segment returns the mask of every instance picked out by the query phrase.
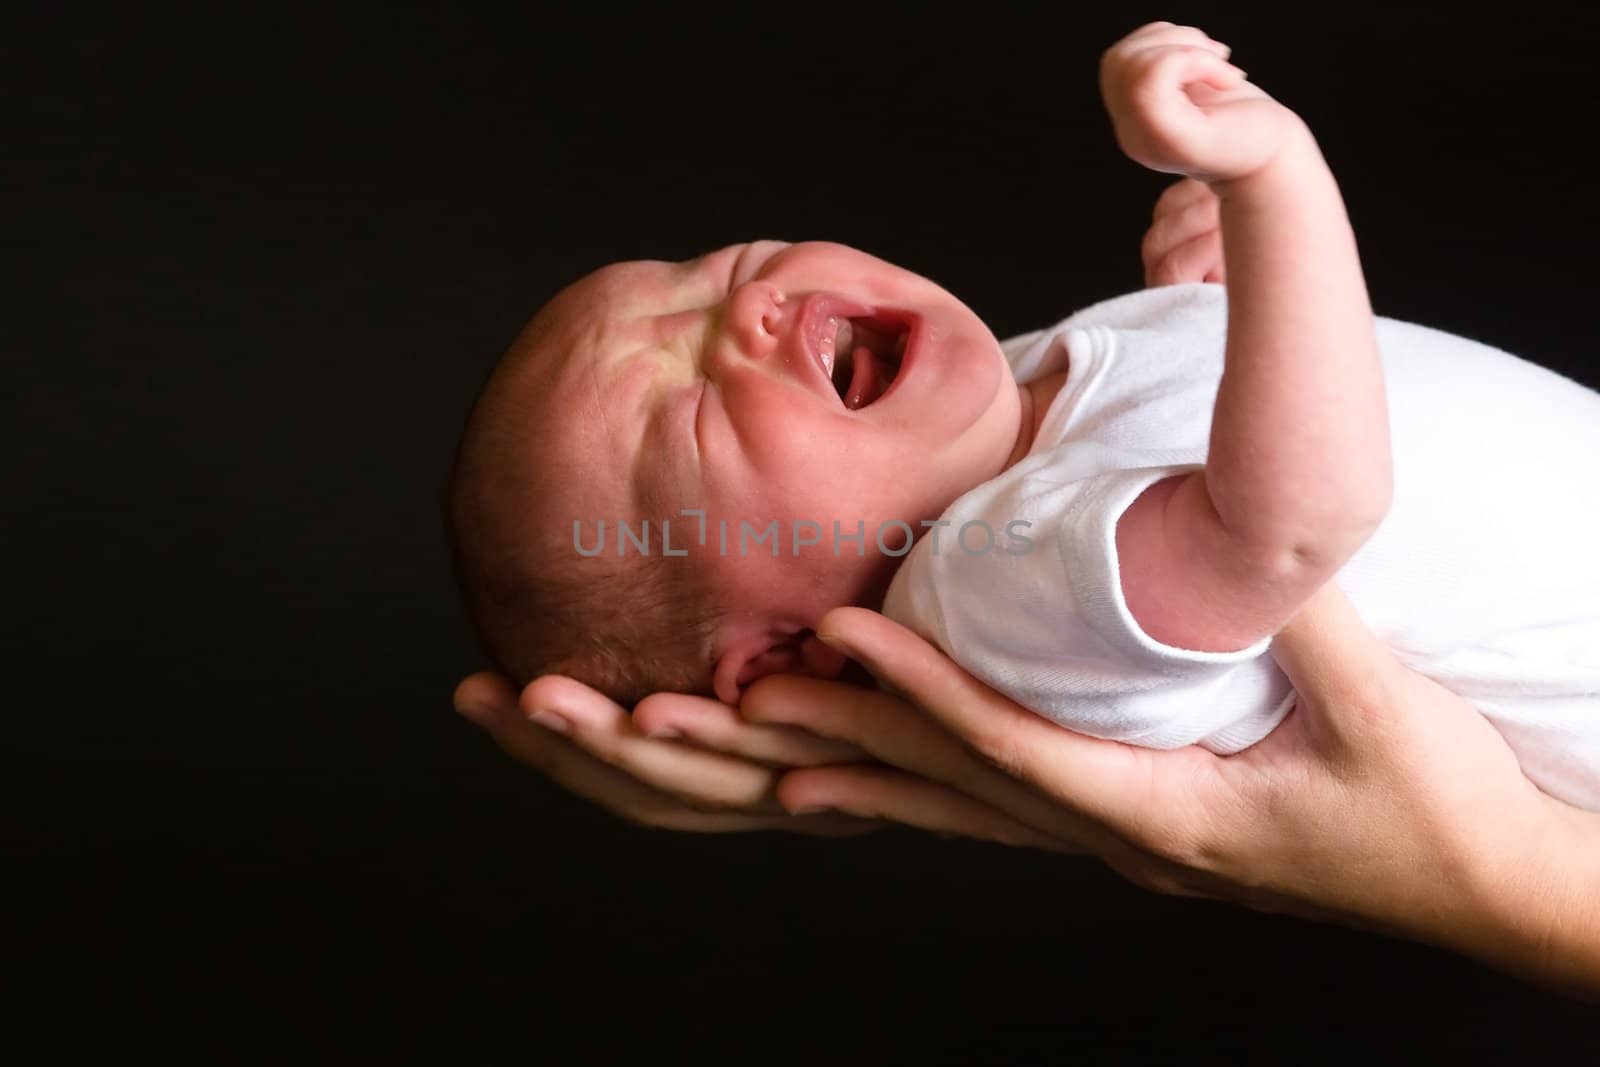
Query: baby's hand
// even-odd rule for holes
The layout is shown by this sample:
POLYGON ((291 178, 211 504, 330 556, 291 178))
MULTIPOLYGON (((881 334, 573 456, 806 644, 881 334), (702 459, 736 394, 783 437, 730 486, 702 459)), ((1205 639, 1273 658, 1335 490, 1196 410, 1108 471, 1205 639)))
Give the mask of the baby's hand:
POLYGON ((1299 117, 1246 80, 1245 72, 1228 62, 1229 46, 1213 41, 1197 28, 1157 21, 1137 29, 1112 46, 1101 58, 1100 77, 1103 100, 1111 118, 1119 146, 1132 160, 1159 172, 1183 174, 1208 183, 1242 178, 1265 168, 1286 141, 1299 117))
POLYGON ((1219 199, 1209 186, 1192 178, 1184 178, 1166 189, 1157 200, 1151 225, 1143 238, 1141 252, 1147 288, 1191 282, 1226 283, 1219 199))

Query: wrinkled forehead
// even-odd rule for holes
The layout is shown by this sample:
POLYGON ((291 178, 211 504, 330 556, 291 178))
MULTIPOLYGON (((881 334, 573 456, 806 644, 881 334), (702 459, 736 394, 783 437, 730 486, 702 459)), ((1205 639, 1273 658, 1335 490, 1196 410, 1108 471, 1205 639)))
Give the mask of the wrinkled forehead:
POLYGON ((638 416, 641 402, 660 379, 663 364, 646 356, 672 327, 674 314, 702 308, 718 299, 743 246, 730 246, 684 262, 649 260, 613 264, 590 273, 560 292, 538 313, 516 345, 523 357, 517 361, 509 391, 538 393, 541 425, 527 429, 538 440, 537 453, 552 490, 583 500, 586 506, 633 510, 643 505, 637 495, 650 492, 656 473, 640 457, 659 456, 660 450, 643 447, 652 425, 638 416))
POLYGON ((724 285, 745 245, 732 245, 685 261, 645 260, 616 263, 598 269, 564 289, 539 313, 548 331, 545 342, 555 355, 567 357, 564 362, 585 358, 602 360, 622 350, 652 344, 655 319, 702 307, 718 298, 718 290, 724 285))

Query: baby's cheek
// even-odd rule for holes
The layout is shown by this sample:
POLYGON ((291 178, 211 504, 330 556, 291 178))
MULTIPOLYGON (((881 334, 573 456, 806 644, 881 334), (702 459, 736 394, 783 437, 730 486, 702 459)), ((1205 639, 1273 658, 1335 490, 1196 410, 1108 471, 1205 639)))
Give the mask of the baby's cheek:
POLYGON ((726 554, 714 552, 710 564, 726 608, 813 620, 835 607, 851 604, 867 604, 874 595, 881 598, 899 558, 882 552, 874 545, 872 524, 866 524, 864 532, 853 523, 841 525, 837 538, 831 524, 800 520, 793 523, 775 522, 776 528, 742 530, 743 541, 730 532, 726 554))
POLYGON ((767 498, 771 517, 789 523, 810 520, 831 532, 835 523, 852 530, 858 522, 870 522, 879 514, 888 487, 884 478, 867 476, 871 465, 849 458, 833 457, 805 451, 792 454, 791 461, 781 475, 769 481, 767 498))

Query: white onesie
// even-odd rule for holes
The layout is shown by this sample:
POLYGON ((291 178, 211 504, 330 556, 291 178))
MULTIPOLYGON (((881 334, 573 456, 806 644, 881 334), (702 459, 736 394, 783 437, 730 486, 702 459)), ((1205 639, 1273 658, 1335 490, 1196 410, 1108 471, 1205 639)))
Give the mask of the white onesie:
MULTIPOLYGON (((1270 637, 1235 652, 1192 652, 1155 641, 1133 619, 1122 593, 1115 542, 1118 517, 1144 487, 1203 466, 1225 349, 1227 304, 1223 285, 1191 283, 1130 293, 1083 309, 1051 328, 1008 339, 1003 345, 1019 383, 1067 368, 1066 382, 1045 413, 1034 448, 1018 464, 959 498, 907 556, 889 590, 883 612, 925 636, 985 683, 1063 726, 1087 734, 1157 749, 1197 743, 1222 754, 1242 750, 1268 734, 1292 707, 1295 694, 1269 654, 1270 637)), ((1385 522, 1335 578, 1366 623, 1405 663, 1477 705, 1507 739, 1527 776, 1552 797, 1600 811, 1600 472, 1600 392, 1475 340, 1379 316, 1375 328, 1386 377, 1394 468, 1393 504, 1385 522)))

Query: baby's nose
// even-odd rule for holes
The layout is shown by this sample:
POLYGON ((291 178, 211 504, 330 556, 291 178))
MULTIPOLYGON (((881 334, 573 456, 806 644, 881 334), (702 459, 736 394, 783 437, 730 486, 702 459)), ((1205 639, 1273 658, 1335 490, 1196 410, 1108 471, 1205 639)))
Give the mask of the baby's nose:
POLYGON ((789 330, 790 304, 781 289, 769 281, 752 280, 738 287, 731 297, 730 316, 746 350, 757 358, 768 353, 789 330))

